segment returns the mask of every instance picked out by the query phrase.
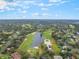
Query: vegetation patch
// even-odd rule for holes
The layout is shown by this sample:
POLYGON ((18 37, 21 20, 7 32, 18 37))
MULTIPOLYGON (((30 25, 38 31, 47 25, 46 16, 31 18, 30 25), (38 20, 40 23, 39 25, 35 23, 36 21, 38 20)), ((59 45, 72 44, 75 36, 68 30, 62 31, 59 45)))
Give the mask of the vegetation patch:
POLYGON ((28 34, 24 40, 23 42, 18 49, 19 50, 24 51, 22 52, 26 52, 29 47, 30 49, 30 47, 32 43, 35 32, 34 33, 28 34))
POLYGON ((12 57, 7 54, 2 55, 4 54, 0 55, 0 59, 12 59, 10 58, 12 57))
POLYGON ((51 35, 52 31, 53 30, 49 29, 43 32, 43 37, 46 39, 52 39, 51 35))

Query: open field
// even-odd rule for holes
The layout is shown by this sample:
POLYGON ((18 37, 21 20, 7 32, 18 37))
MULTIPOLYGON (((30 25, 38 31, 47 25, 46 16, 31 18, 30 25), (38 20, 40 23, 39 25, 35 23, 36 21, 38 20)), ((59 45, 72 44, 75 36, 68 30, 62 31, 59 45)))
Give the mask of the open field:
POLYGON ((26 37, 23 42, 18 49, 24 52, 25 52, 29 49, 27 48, 30 48, 32 43, 35 32, 32 33, 27 35, 26 36, 26 37))

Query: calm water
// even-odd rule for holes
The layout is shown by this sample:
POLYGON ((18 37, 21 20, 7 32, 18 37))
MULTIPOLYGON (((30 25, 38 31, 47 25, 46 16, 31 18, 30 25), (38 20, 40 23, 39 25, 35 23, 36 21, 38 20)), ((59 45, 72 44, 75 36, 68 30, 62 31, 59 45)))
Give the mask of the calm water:
POLYGON ((34 47, 38 46, 43 42, 43 38, 40 32, 36 32, 34 38, 33 37, 32 47, 34 47))

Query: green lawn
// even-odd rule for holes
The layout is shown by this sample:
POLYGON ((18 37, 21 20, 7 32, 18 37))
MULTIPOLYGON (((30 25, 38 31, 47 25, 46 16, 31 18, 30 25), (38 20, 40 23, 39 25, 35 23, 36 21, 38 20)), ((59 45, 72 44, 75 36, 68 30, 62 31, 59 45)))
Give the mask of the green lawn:
POLYGON ((30 47, 32 43, 35 32, 33 33, 32 33, 26 36, 26 37, 23 42, 18 49, 19 50, 24 51, 22 52, 26 52, 27 49, 30 48, 30 47))
MULTIPOLYGON (((35 32, 34 33, 28 34, 21 45, 20 46, 17 50, 25 52, 28 50, 26 49, 29 49, 32 43, 35 32)), ((48 31, 43 32, 43 36, 47 39, 51 39, 51 30, 46 30, 48 31)))
MULTIPOLYGON (((29 50, 32 43, 35 32, 33 33, 32 33, 28 35, 27 36, 23 42, 18 49, 20 51, 27 52, 28 48, 29 50)), ((55 38, 54 40, 51 36, 52 30, 50 29, 43 32, 43 37, 46 39, 52 40, 54 43, 55 38)), ((55 43, 56 44, 52 44, 52 47, 56 55, 57 54, 61 51, 60 50, 59 45, 55 43)))
POLYGON ((60 49, 58 44, 53 44, 52 47, 54 51, 54 52, 57 56, 61 51, 61 49, 60 49))
POLYGON ((50 29, 43 32, 43 37, 46 39, 52 39, 51 34, 52 30, 50 29))
MULTIPOLYGON (((44 32, 43 33, 44 38, 47 39, 52 40, 53 43, 55 40, 55 39, 51 37, 52 30, 50 29, 48 30, 47 30, 44 32)), ((59 47, 59 45, 55 43, 56 44, 52 44, 52 47, 55 53, 55 54, 59 54, 61 50, 59 47)))
POLYGON ((1 55, 0 58, 1 59, 11 59, 11 57, 7 54, 3 54, 5 55, 1 55))

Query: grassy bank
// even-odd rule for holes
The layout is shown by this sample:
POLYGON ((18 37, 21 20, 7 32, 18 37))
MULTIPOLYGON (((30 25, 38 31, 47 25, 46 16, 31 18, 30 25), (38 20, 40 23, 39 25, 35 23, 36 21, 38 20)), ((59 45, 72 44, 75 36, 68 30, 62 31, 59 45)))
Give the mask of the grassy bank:
POLYGON ((19 50, 24 51, 22 52, 26 52, 27 49, 30 48, 30 47, 32 43, 35 32, 32 33, 27 35, 23 42, 18 49, 19 50))

